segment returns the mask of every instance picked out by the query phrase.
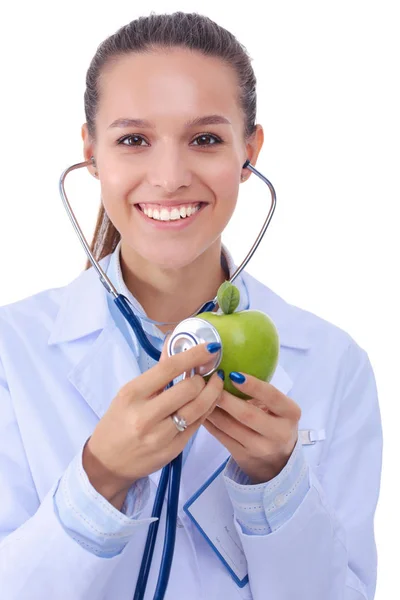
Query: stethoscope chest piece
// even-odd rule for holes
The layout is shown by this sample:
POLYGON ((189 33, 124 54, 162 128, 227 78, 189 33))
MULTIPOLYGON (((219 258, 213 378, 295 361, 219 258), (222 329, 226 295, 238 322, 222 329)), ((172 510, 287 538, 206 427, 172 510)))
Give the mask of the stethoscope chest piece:
MULTIPOLYGON (((169 357, 179 353, 190 349, 197 345, 204 343, 218 343, 222 345, 222 341, 217 330, 212 324, 205 320, 197 317, 184 319, 176 326, 170 337, 167 349, 169 357)), ((218 367, 222 358, 222 348, 214 355, 210 355, 210 360, 204 365, 199 366, 192 370, 191 377, 194 373, 203 376, 211 375, 218 367)))

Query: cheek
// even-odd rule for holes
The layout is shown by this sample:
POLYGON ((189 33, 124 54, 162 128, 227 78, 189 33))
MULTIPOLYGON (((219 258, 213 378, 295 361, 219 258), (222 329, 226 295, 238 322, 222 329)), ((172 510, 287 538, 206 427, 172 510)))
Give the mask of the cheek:
POLYGON ((104 208, 113 224, 120 230, 120 226, 125 222, 132 209, 129 202, 130 194, 137 184, 126 176, 126 171, 114 169, 110 169, 107 173, 102 172, 101 187, 101 197, 104 208))
POLYGON ((127 206, 120 194, 114 189, 107 186, 106 184, 102 183, 101 190, 101 196, 103 207, 109 218, 119 232, 121 229, 121 225, 127 218, 127 206))
POLYGON ((215 177, 213 183, 213 188, 217 203, 217 209, 219 213, 230 218, 235 209, 238 197, 239 183, 238 169, 230 167, 219 171, 215 177))

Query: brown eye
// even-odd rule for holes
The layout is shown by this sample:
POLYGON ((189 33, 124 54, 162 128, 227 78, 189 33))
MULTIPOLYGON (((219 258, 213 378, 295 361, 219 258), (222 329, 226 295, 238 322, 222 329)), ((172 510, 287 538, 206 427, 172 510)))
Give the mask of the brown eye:
POLYGON ((213 145, 221 143, 221 140, 215 136, 210 134, 203 134, 194 139, 196 140, 200 140, 202 142, 194 145, 204 146, 208 146, 213 145), (209 140, 215 140, 214 142, 210 142, 209 140))
POLYGON ((143 137, 138 135, 128 135, 118 140, 118 144, 122 145, 133 146, 139 146, 143 145, 139 142, 145 141, 143 137), (126 144, 124 142, 127 140, 132 140, 135 142, 126 144), (135 143, 138 142, 140 143, 135 143))

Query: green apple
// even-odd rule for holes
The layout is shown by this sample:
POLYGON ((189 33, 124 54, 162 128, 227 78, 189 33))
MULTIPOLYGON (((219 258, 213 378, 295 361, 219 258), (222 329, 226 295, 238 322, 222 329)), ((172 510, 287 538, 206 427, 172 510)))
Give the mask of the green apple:
MULTIPOLYGON (((238 288, 226 280, 220 287, 217 296, 218 304, 223 313, 204 312, 199 314, 196 318, 204 319, 212 324, 218 332, 222 341, 222 358, 218 369, 223 369, 225 374, 224 389, 241 399, 248 400, 250 397, 237 389, 230 380, 229 374, 232 370, 250 374, 268 383, 272 378, 278 363, 280 346, 277 328, 269 316, 261 311, 252 309, 234 312, 239 304, 240 296, 238 288)), ((207 381, 210 376, 204 377, 207 381)))

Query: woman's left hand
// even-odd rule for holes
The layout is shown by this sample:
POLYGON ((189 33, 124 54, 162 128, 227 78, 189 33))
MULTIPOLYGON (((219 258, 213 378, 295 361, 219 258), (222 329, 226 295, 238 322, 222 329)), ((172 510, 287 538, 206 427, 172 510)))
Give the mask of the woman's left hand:
POLYGON ((217 406, 202 425, 225 446, 241 469, 250 479, 252 484, 268 482, 281 472, 287 463, 295 447, 298 437, 298 425, 301 415, 301 409, 295 402, 270 384, 243 372, 247 380, 242 384, 232 383, 245 394, 251 396, 250 400, 245 401, 224 390, 221 395, 217 406))

